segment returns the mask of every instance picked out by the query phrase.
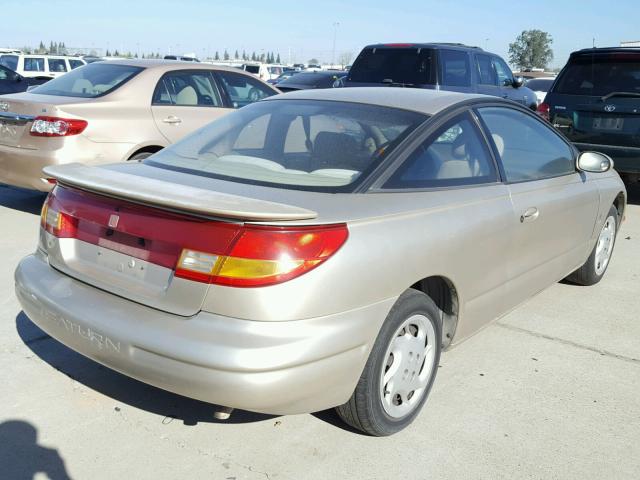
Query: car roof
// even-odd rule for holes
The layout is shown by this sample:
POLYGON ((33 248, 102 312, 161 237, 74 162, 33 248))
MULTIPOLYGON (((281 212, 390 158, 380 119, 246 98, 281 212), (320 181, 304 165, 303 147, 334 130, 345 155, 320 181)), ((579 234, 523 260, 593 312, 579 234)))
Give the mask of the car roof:
POLYGON ((151 70, 168 71, 190 69, 188 70, 199 69, 220 70, 243 74, 245 74, 243 71, 237 68, 211 64, 200 62, 187 62, 176 60, 152 59, 122 59, 118 60, 112 60, 104 61, 104 63, 115 65, 123 65, 140 67, 151 70))
POLYGON ((640 53, 640 47, 603 47, 601 48, 587 48, 572 52, 570 56, 577 55, 591 54, 606 53, 640 53))
POLYGON ((390 87, 350 87, 346 88, 310 89, 297 91, 266 98, 262 101, 287 100, 315 100, 349 102, 396 108, 414 111, 430 115, 434 114, 460 102, 473 99, 482 99, 512 103, 493 97, 477 94, 465 94, 456 92, 422 89, 390 87))
POLYGON ((391 43, 385 43, 371 44, 364 47, 365 48, 440 48, 444 47, 465 50, 473 49, 479 51, 484 51, 481 47, 466 45, 461 43, 441 42, 399 42, 397 43, 393 42, 391 43))

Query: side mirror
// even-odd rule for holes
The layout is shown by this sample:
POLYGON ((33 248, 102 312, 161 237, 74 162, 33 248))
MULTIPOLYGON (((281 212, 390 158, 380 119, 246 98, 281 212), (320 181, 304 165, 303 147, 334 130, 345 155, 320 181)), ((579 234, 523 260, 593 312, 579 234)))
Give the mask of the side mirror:
POLYGON ((602 153, 591 151, 586 151, 579 154, 577 161, 577 168, 581 171, 596 173, 603 173, 612 169, 614 164, 612 159, 608 156, 602 153))
POLYGON ((524 78, 520 76, 517 76, 513 78, 512 85, 515 88, 519 88, 523 86, 525 82, 524 78))

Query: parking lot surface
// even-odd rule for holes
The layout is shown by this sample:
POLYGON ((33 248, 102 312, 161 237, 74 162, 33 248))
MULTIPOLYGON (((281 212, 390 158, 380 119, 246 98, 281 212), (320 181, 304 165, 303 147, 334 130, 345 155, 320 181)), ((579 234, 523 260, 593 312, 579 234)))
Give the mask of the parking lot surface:
POLYGON ((409 429, 389 438, 371 438, 347 429, 332 412, 275 418, 236 410, 228 422, 214 421, 212 406, 153 388, 116 373, 82 357, 46 335, 23 314, 13 291, 13 271, 19 259, 35 249, 42 194, 0 186, 1 264, 0 273, 0 477, 10 479, 45 474, 52 478, 119 478, 310 479, 352 478, 375 479, 636 479, 640 477, 640 325, 640 188, 630 189, 630 202, 608 273, 600 284, 590 288, 558 283, 443 356, 437 380, 423 412, 409 429))

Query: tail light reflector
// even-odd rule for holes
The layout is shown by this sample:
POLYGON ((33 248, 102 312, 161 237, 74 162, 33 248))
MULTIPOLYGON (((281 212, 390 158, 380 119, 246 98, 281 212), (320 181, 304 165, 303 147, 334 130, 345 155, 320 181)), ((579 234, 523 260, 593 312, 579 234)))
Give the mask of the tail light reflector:
POLYGON ((80 134, 86 129, 88 122, 84 120, 76 119, 66 119, 57 117, 41 116, 37 116, 34 120, 29 133, 33 136, 51 137, 70 136, 80 134))
POLYGON ((537 108, 537 113, 543 118, 548 121, 550 120, 550 106, 546 103, 542 102, 537 108))

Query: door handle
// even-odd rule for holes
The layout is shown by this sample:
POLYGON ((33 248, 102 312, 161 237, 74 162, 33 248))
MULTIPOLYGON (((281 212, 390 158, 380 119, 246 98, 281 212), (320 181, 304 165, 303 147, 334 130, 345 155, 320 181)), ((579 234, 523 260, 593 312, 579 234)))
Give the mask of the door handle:
POLYGON ((506 99, 510 96, 508 94, 504 94, 503 93, 502 98, 506 99))
POLYGON ((173 115, 171 115, 161 120, 165 123, 170 124, 179 124, 183 121, 180 118, 173 115))
POLYGON ((539 211, 536 207, 533 207, 529 208, 522 214, 520 218, 520 222, 523 223, 527 221, 532 221, 536 220, 539 216, 539 211))

